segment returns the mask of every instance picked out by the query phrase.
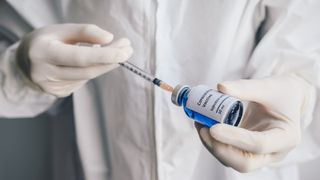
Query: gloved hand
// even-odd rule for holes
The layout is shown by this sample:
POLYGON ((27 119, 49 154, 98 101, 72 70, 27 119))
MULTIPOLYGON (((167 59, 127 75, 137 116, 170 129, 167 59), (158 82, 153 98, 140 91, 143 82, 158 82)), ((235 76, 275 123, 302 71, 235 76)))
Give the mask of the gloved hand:
POLYGON ((242 123, 240 127, 236 127, 224 124, 217 124, 209 129, 198 124, 196 124, 199 134, 203 143, 207 148, 220 162, 226 166, 231 167, 240 172, 249 172, 276 161, 282 160, 287 154, 291 150, 299 143, 301 137, 300 124, 301 115, 304 110, 305 104, 308 100, 309 91, 312 87, 303 79, 295 75, 285 75, 262 79, 250 80, 242 80, 230 82, 224 82, 218 85, 218 90, 224 93, 241 99, 249 102, 242 123))
POLYGON ((64 97, 69 95, 84 84, 89 80, 107 72, 119 66, 118 63, 128 60, 131 57, 133 50, 128 39, 121 39, 112 43, 113 38, 112 34, 94 25, 82 24, 62 24, 47 26, 34 31, 28 35, 22 40, 17 53, 17 61, 19 66, 26 76, 39 88, 46 92, 59 97, 64 97), (77 45, 78 42, 96 44, 110 44, 109 46, 99 47, 86 47, 77 45))

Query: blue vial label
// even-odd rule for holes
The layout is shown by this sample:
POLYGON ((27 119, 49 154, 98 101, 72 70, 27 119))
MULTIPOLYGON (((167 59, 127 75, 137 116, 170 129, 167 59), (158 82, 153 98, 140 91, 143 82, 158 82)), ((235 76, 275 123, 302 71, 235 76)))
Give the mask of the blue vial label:
POLYGON ((229 125, 236 125, 237 120, 242 113, 235 112, 236 108, 235 107, 240 101, 233 97, 223 94, 212 89, 206 86, 200 85, 191 89, 189 93, 188 92, 188 97, 184 104, 185 108, 184 109, 188 116, 194 119, 200 123, 205 125, 209 127, 217 123, 233 123, 229 125))

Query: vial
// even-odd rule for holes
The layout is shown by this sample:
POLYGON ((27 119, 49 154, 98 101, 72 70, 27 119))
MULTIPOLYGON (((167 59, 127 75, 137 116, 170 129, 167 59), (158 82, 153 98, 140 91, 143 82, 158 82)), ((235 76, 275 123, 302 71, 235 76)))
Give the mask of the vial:
POLYGON ((179 85, 174 88, 172 94, 171 99, 174 104, 178 106, 183 106, 186 115, 195 121, 208 127, 210 127, 218 123, 223 123, 228 124, 234 126, 238 126, 241 121, 243 113, 243 103, 238 99, 234 97, 221 93, 203 85, 199 85, 191 88, 186 85, 179 85))

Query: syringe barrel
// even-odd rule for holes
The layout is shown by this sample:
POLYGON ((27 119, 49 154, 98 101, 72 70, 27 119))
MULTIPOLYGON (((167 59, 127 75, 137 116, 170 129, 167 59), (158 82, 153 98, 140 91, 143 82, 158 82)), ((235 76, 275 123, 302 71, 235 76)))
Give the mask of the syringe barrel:
POLYGON ((150 82, 154 82, 152 81, 156 78, 154 76, 148 73, 134 65, 129 62, 122 62, 124 63, 119 63, 120 65, 136 74, 148 81, 150 82))

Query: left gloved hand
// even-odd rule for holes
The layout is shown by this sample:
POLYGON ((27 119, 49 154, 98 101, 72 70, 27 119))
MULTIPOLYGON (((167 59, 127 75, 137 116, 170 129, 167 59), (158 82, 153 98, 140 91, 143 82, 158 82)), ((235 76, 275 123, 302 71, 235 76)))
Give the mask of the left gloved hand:
POLYGON ((244 118, 240 127, 236 127, 224 124, 219 124, 215 125, 209 129, 198 124, 196 124, 199 134, 203 143, 212 154, 224 165, 231 167, 240 172, 247 172, 252 171, 273 162, 281 160, 286 156, 288 152, 292 149, 299 143, 301 136, 300 123, 301 115, 304 110, 305 103, 308 101, 308 89, 312 88, 305 80, 295 75, 285 75, 262 79, 250 80, 243 80, 228 82, 224 82, 218 85, 218 90, 224 93, 241 99, 249 102, 244 118))

